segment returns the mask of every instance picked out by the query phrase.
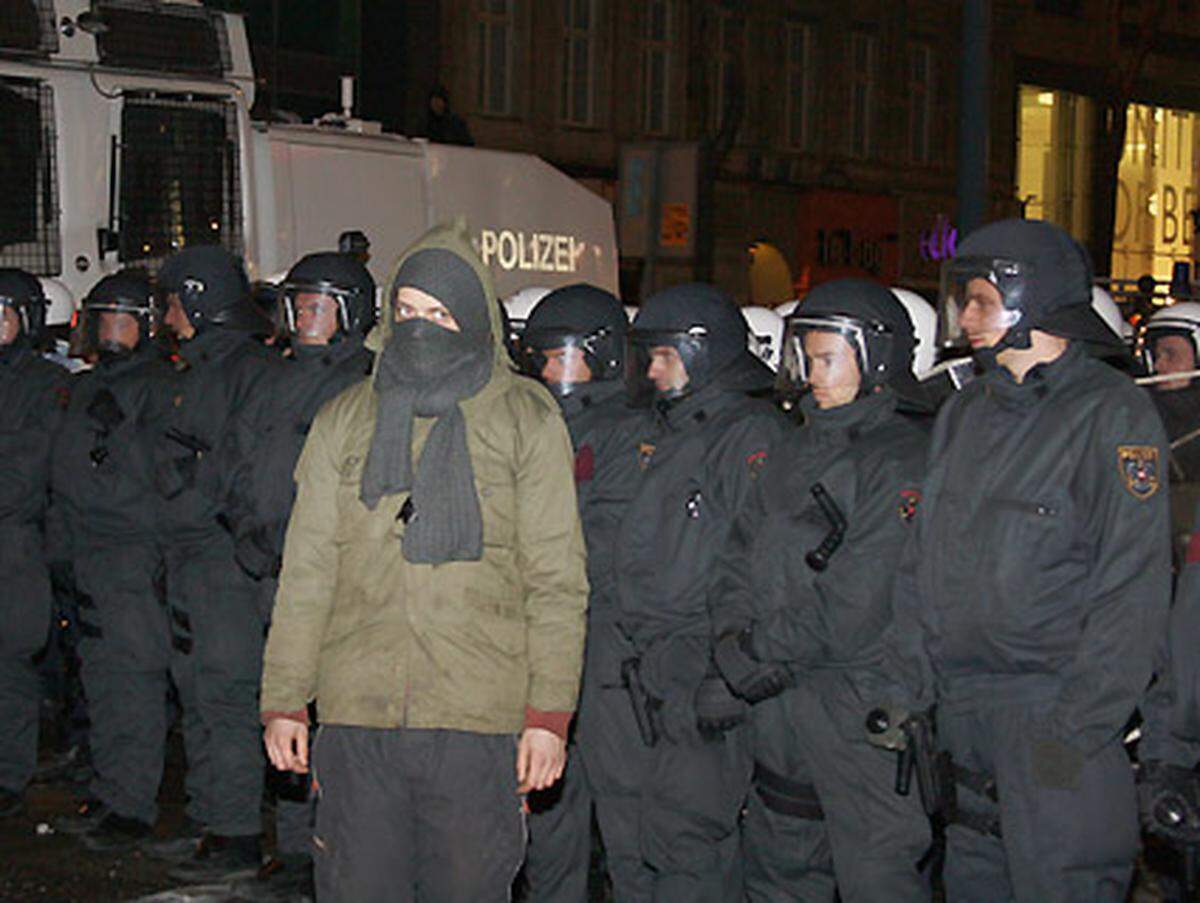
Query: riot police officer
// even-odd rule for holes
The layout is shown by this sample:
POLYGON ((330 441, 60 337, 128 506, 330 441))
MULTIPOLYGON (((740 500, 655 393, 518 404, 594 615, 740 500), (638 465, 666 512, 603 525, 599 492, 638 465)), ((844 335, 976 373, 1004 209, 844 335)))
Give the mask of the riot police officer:
POLYGON ((86 831, 81 840, 91 849, 110 850, 134 845, 149 836, 157 817, 157 795, 163 769, 170 659, 169 633, 160 593, 163 563, 156 539, 150 457, 143 427, 149 400, 170 371, 150 336, 153 290, 147 273, 139 270, 125 270, 102 278, 83 300, 80 324, 81 351, 96 364, 77 378, 52 454, 53 523, 63 535, 54 545, 74 579, 79 607, 81 674, 91 716, 90 745, 95 773, 79 818, 69 818, 55 824, 62 831, 86 831))
POLYGON ((916 794, 896 795, 894 759, 866 742, 862 701, 896 694, 884 660, 884 638, 891 619, 892 569, 916 518, 927 445, 926 423, 900 411, 922 395, 910 371, 915 336, 907 312, 885 286, 850 278, 822 284, 788 321, 781 378, 807 390, 798 405, 804 424, 779 443, 738 518, 714 593, 725 605, 715 659, 734 692, 752 704, 755 778, 742 829, 748 900, 833 900, 835 887, 842 900, 929 900, 929 887, 915 866, 930 845, 929 825, 916 794))
MULTIPOLYGON (((286 527, 296 491, 292 474, 315 415, 325 402, 368 375, 373 357, 363 346, 364 337, 376 321, 375 282, 357 258, 333 251, 308 254, 292 267, 279 291, 283 324, 290 351, 260 385, 254 398, 231 431, 223 451, 229 462, 229 485, 223 519, 234 537, 235 557, 240 567, 258 583, 259 601, 264 620, 269 620, 274 601, 286 527)), ((312 802, 307 779, 277 774, 276 855, 260 873, 273 887, 304 886, 311 872, 312 802)))
MULTIPOLYGON (((583 283, 553 290, 529 314, 522 337, 524 372, 542 381, 559 402, 575 449, 575 482, 584 538, 588 548, 589 607, 583 683, 572 735, 573 744, 563 779, 551 789, 530 796, 530 842, 524 873, 534 900, 586 901, 591 848, 592 799, 606 789, 587 765, 594 747, 635 731, 629 704, 617 681, 624 644, 615 625, 616 601, 613 544, 621 517, 635 489, 638 472, 635 455, 630 453, 632 438, 647 412, 627 406, 623 383, 627 318, 618 300, 608 292, 583 283)), ((629 838, 610 836, 601 822, 610 857, 617 856, 629 838)))
POLYGON ((19 269, 0 269, 0 459, 4 460, 0 480, 0 570, 5 576, 5 591, 0 596, 0 758, 0 818, 21 812, 24 791, 36 766, 40 688, 32 658, 47 642, 51 612, 51 596, 42 538, 47 495, 51 441, 69 397, 66 371, 38 356, 38 346, 43 338, 47 301, 37 278, 19 269))
POLYGON ((750 779, 751 757, 743 724, 746 704, 731 694, 711 658, 714 618, 724 602, 714 591, 716 565, 734 522, 782 429, 782 419, 768 402, 746 397, 771 385, 772 373, 747 350, 747 326, 734 303, 714 287, 694 283, 668 289, 648 299, 631 325, 629 371, 635 399, 652 406, 652 414, 626 453, 635 456, 640 471, 635 497, 623 516, 613 553, 619 604, 617 619, 627 649, 620 673, 604 675, 603 682, 625 684, 638 732, 612 741, 590 757, 610 791, 595 801, 606 838, 624 839, 609 862, 617 895, 622 898, 695 901, 733 899, 740 895, 738 817, 750 779))
MULTIPOLYGON (((1182 852, 1183 886, 1194 890, 1200 878, 1194 853, 1200 842, 1200 775, 1195 768, 1200 762, 1200 664, 1194 651, 1200 632, 1200 534, 1193 533, 1178 577, 1166 635, 1162 637, 1155 679, 1142 706, 1143 720, 1138 748, 1137 784, 1141 821, 1145 828, 1182 852)), ((1162 886, 1172 879, 1159 880, 1165 900, 1188 900, 1192 897, 1162 886)))
POLYGON ((1187 545, 1194 525, 1193 516, 1200 498, 1200 381, 1185 375, 1196 370, 1200 361, 1200 303, 1184 300, 1157 311, 1149 320, 1140 338, 1142 362, 1148 372, 1157 377, 1166 377, 1176 373, 1183 374, 1180 378, 1161 380, 1146 387, 1163 422, 1169 442, 1170 485, 1172 516, 1172 535, 1177 564, 1182 567, 1187 545))
MULTIPOLYGON (((189 765, 187 783, 189 819, 182 840, 203 836, 187 861, 172 872, 182 880, 206 880, 258 866, 263 765, 256 700, 264 627, 256 583, 236 565, 234 539, 220 522, 221 455, 214 455, 232 421, 259 390, 274 362, 273 353, 252 337, 263 321, 249 300, 249 285, 240 261, 219 246, 201 246, 182 250, 164 263, 157 284, 166 305, 163 321, 180 339, 179 366, 160 393, 150 425, 158 513, 157 530, 165 546, 166 580, 172 651, 172 670, 183 711, 183 730, 189 765)), ((159 853, 188 851, 187 843, 171 848, 153 847, 159 853)))
POLYGON ((1011 220, 985 226, 967 238, 944 268, 942 313, 946 339, 965 337, 986 373, 946 402, 936 423, 911 557, 897 578, 896 623, 922 629, 897 635, 916 702, 937 701, 937 742, 951 757, 955 804, 947 831, 946 888, 949 899, 1008 898, 1024 901, 1124 900, 1139 842, 1132 774, 1122 743, 1123 730, 1146 688, 1170 596, 1165 436, 1149 401, 1126 376, 1088 355, 1083 344, 1114 340, 1090 306, 1091 271, 1086 253, 1066 232, 1046 222, 1011 220))

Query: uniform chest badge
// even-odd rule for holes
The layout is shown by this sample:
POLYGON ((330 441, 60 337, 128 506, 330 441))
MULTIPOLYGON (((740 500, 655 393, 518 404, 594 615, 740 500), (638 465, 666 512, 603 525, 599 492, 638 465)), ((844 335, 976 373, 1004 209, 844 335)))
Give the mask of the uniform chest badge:
POLYGON ((654 444, 644 442, 639 444, 638 453, 638 465, 641 470, 646 470, 650 464, 656 448, 654 444))
POLYGON ((901 520, 907 523, 912 521, 915 517, 917 513, 921 495, 920 490, 910 489, 903 489, 899 491, 900 501, 898 508, 898 513, 901 520))
POLYGON ((1119 446, 1117 450, 1119 469, 1126 489, 1137 498, 1144 500, 1154 495, 1160 486, 1159 465, 1159 449, 1154 446, 1119 446))

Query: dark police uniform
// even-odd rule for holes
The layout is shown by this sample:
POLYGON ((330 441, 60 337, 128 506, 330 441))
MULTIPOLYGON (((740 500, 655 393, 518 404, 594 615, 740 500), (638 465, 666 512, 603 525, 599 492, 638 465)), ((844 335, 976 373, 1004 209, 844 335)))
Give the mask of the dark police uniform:
POLYGON ((81 674, 91 717, 89 740, 95 774, 88 793, 120 815, 153 826, 157 817, 157 796, 163 768, 170 661, 170 637, 161 590, 164 564, 157 540, 151 458, 144 426, 149 401, 171 371, 157 349, 148 344, 124 358, 104 360, 76 378, 69 407, 54 446, 52 465, 53 522, 64 535, 59 554, 72 566, 78 590, 81 674))
POLYGON ((622 732, 588 754, 589 775, 596 771, 597 811, 607 843, 637 844, 637 850, 608 846, 613 883, 622 898, 680 901, 727 901, 741 894, 737 821, 750 779, 751 755, 745 727, 735 727, 716 736, 702 736, 698 728, 697 695, 706 681, 723 682, 711 663, 713 620, 709 612, 723 602, 712 593, 717 557, 783 423, 769 403, 749 399, 740 389, 713 382, 669 405, 657 405, 654 417, 627 454, 635 456, 641 471, 635 498, 623 517, 613 559, 619 603, 618 622, 646 695, 655 738, 645 736, 629 720, 604 726, 622 732))
MULTIPOLYGON (((256 581, 260 612, 268 623, 278 584, 277 578, 287 524, 295 497, 294 470, 315 415, 324 403, 368 375, 373 356, 363 348, 361 336, 325 346, 294 345, 291 357, 283 359, 263 380, 247 412, 241 416, 224 449, 230 463, 225 519, 234 538, 237 564, 256 581)), ((280 789, 276 812, 276 848, 282 856, 309 856, 312 831, 312 806, 307 790, 308 782, 292 779, 289 785, 280 789)))
MULTIPOLYGON (((573 744, 563 778, 556 786, 530 797, 530 842, 525 871, 533 900, 586 901, 588 892, 593 800, 603 794, 606 800, 621 788, 610 785, 602 765, 588 766, 595 755, 619 756, 619 743, 637 734, 628 698, 620 685, 620 663, 631 653, 616 623, 616 575, 613 559, 616 538, 623 514, 636 490, 639 473, 636 456, 630 452, 646 413, 628 408, 622 383, 601 382, 587 385, 559 400, 575 451, 575 483, 586 548, 589 585, 588 628, 581 695, 573 729, 573 744)), ((610 824, 607 804, 596 807, 610 869, 629 868, 623 862, 631 857, 640 860, 635 837, 621 836, 621 823, 610 824)))
POLYGON ((945 403, 933 432, 930 469, 910 561, 897 592, 897 623, 923 625, 923 654, 907 634, 907 660, 932 666, 914 685, 937 692, 938 742, 954 759, 960 818, 949 826, 945 879, 949 899, 1124 900, 1138 843, 1133 777, 1121 743, 1123 730, 1148 683, 1153 651, 1167 612, 1170 588, 1165 436, 1149 402, 1127 377, 1086 355, 1074 342, 1060 358, 1034 367, 1020 384, 1005 370, 996 367, 945 403))
POLYGON ((930 891, 915 866, 929 846, 929 824, 915 792, 904 798, 895 793, 895 757, 866 743, 863 720, 872 703, 896 698, 899 692, 884 663, 884 635, 891 622, 891 591, 894 566, 917 514, 928 439, 924 425, 896 411, 896 395, 888 388, 838 408, 819 411, 808 396, 802 403, 806 423, 779 444, 737 521, 715 593, 727 602, 731 630, 751 622, 755 659, 787 664, 796 685, 752 707, 756 787, 749 799, 742 833, 748 900, 832 900, 836 888, 843 900, 928 900, 930 891), (819 571, 805 557, 823 545, 834 527, 811 492, 819 484, 845 519, 844 536, 819 571))
POLYGON ((36 767, 40 687, 32 659, 47 642, 51 612, 51 593, 43 546, 43 521, 47 500, 51 441, 69 397, 67 372, 28 348, 10 346, 0 351, 0 498, 0 570, 6 586, 0 596, 0 714, 0 790, 20 795, 36 767))
POLYGON ((165 548, 167 598, 172 635, 172 671, 183 708, 183 728, 189 763, 187 783, 190 816, 218 836, 259 835, 263 766, 257 699, 265 626, 256 583, 235 563, 233 538, 218 520, 222 479, 213 450, 219 448, 231 419, 245 406, 274 362, 274 354, 244 332, 211 326, 182 345, 179 368, 163 387, 151 425, 156 485, 159 496, 157 529, 165 548))

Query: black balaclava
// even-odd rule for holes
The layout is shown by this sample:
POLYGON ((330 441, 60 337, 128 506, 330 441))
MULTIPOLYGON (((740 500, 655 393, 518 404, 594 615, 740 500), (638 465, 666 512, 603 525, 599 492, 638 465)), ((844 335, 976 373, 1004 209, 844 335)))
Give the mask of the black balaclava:
POLYGON ((411 491, 411 509, 403 541, 403 554, 410 562, 435 564, 451 560, 478 560, 482 554, 482 518, 467 444, 465 421, 458 402, 475 395, 488 381, 492 370, 494 346, 486 294, 472 266, 456 254, 440 247, 415 251, 398 269, 387 298, 392 305, 400 288, 414 287, 436 298, 449 310, 461 329, 457 333, 421 317, 391 325, 391 335, 382 351, 375 380, 379 400, 376 424, 360 487, 360 499, 373 510, 382 496, 411 491), (414 472, 412 457, 413 418, 418 416, 436 418, 414 472))

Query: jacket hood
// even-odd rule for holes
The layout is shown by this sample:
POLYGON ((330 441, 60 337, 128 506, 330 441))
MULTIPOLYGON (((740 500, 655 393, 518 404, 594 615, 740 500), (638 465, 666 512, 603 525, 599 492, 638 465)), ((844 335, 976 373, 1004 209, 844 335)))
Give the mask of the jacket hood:
POLYGON ((505 334, 501 321, 499 305, 491 302, 496 296, 494 285, 489 272, 481 262, 469 237, 465 220, 460 216, 451 223, 433 227, 402 252, 391 267, 380 303, 380 317, 365 339, 364 346, 376 354, 373 374, 377 374, 382 351, 389 342, 394 322, 393 306, 396 289, 396 281, 400 268, 411 257, 422 250, 439 249, 450 252, 468 264, 478 278, 484 294, 489 301, 487 307, 489 326, 493 345, 492 382, 499 376, 511 376, 513 368, 504 343, 505 334))

